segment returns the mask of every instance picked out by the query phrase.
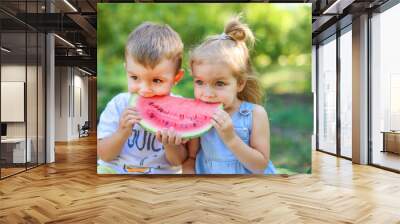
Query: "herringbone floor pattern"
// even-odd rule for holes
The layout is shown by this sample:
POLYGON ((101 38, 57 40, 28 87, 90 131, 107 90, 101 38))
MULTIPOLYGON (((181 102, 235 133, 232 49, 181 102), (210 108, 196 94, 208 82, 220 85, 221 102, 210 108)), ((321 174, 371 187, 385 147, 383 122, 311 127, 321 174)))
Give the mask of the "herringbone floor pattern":
POLYGON ((278 176, 188 176, 184 177, 164 176, 97 176, 96 171, 96 141, 94 136, 67 144, 56 144, 56 163, 40 167, 0 181, 0 223, 139 223, 348 223, 400 223, 400 175, 368 166, 351 165, 351 162, 318 152, 313 152, 313 175, 296 175, 288 177, 278 176))

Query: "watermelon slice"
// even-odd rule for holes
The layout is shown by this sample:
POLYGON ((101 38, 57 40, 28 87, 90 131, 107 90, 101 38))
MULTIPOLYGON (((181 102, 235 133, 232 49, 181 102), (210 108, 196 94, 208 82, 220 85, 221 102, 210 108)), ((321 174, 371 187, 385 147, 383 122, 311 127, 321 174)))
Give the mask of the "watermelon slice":
POLYGON ((136 94, 132 94, 129 103, 131 106, 135 106, 141 117, 142 118, 139 124, 145 129, 154 133, 165 128, 174 128, 177 133, 183 138, 192 138, 200 136, 212 127, 211 120, 212 115, 218 108, 222 108, 222 104, 218 103, 207 103, 197 100, 180 97, 168 96, 159 96, 147 98, 146 97, 142 97, 136 94))

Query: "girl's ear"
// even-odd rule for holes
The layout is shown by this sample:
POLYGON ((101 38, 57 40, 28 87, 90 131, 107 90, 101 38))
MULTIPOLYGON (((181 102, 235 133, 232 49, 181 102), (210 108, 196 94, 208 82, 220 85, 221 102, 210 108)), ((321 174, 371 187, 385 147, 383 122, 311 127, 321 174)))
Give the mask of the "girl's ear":
POLYGON ((238 83, 238 92, 237 90, 238 93, 242 91, 243 91, 244 88, 246 84, 246 80, 239 80, 238 83))
POLYGON ((183 78, 184 74, 184 70, 182 69, 181 68, 175 76, 174 80, 174 84, 176 84, 183 78))

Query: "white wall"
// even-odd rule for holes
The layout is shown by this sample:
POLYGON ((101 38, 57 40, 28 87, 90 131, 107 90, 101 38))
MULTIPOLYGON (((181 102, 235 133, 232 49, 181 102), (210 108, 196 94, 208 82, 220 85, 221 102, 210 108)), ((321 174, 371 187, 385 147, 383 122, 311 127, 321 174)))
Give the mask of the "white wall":
POLYGON ((86 77, 80 76, 84 74, 82 73, 78 70, 74 70, 75 75, 74 76, 74 90, 73 92, 74 96, 72 96, 74 100, 73 116, 72 123, 72 129, 70 134, 75 138, 78 137, 78 130, 77 128, 78 124, 83 125, 85 121, 88 121, 88 78, 86 77))
POLYGON ((88 119, 88 78, 81 72, 78 69, 70 67, 56 67, 56 87, 55 100, 56 132, 55 141, 70 141, 78 138, 78 124, 83 125, 88 119), (80 106, 82 107, 80 112, 80 106))
POLYGON ((69 98, 68 93, 69 80, 68 73, 68 67, 56 67, 55 70, 55 141, 67 141, 68 139, 67 135, 68 131, 67 119, 69 115, 68 112, 68 102, 69 98))

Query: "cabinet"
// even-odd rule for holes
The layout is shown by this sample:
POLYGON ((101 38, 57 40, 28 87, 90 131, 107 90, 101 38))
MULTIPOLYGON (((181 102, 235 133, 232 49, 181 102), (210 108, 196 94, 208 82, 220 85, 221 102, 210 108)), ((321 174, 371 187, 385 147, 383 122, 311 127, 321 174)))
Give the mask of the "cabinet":
POLYGON ((389 132, 382 132, 383 134, 383 152, 390 152, 400 154, 400 131, 391 131, 389 132))

